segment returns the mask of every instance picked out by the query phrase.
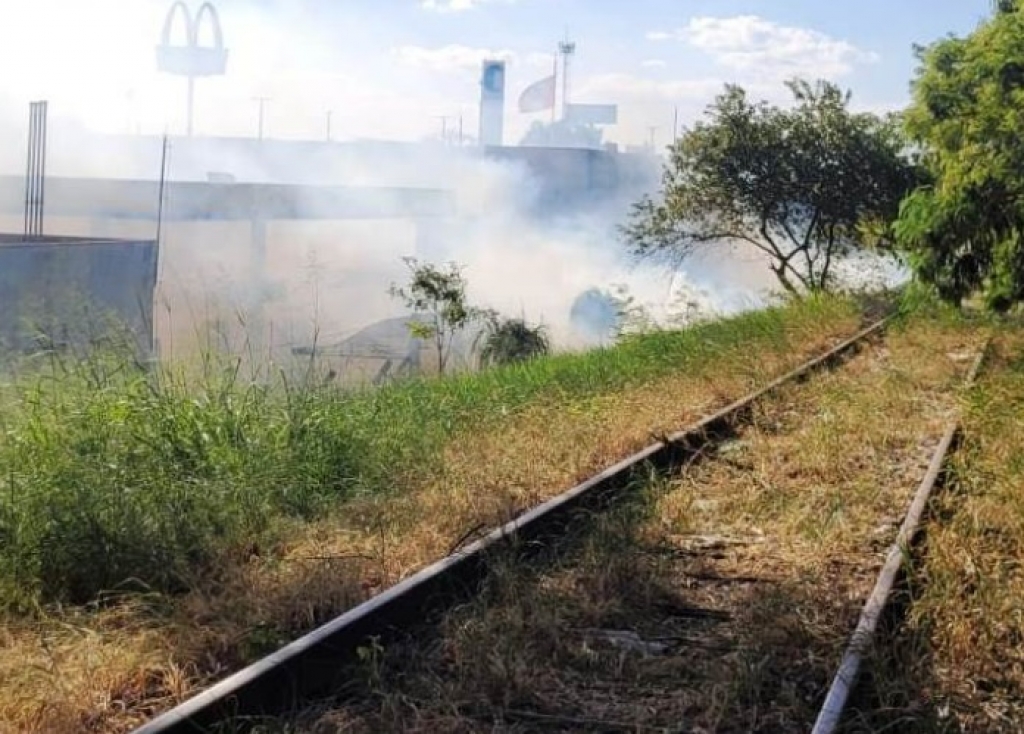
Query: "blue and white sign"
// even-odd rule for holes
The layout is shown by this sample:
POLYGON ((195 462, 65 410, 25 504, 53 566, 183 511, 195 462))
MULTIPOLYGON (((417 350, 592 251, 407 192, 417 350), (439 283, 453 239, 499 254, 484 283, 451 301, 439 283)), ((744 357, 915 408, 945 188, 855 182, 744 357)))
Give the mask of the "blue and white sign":
POLYGON ((482 84, 483 90, 483 96, 486 98, 503 98, 505 90, 505 69, 506 65, 504 61, 495 61, 489 60, 483 62, 482 84))

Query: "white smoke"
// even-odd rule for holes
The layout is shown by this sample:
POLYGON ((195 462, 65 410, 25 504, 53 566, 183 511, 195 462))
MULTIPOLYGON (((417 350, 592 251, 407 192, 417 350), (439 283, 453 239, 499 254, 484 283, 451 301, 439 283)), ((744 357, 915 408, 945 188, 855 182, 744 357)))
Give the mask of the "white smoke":
MULTIPOLYGON (((378 320, 403 315, 403 309, 386 291, 408 275, 401 257, 416 256, 433 262, 453 261, 465 266, 472 303, 548 325, 559 344, 574 341, 568 315, 575 298, 590 288, 609 289, 621 284, 655 317, 668 322, 680 291, 696 296, 706 311, 727 312, 756 305, 772 282, 762 260, 741 255, 693 260, 679 274, 631 262, 615 230, 627 214, 629 202, 647 191, 639 187, 585 209, 544 200, 549 190, 525 164, 485 159, 475 149, 429 143, 417 145, 353 144, 350 139, 372 131, 375 137, 421 138, 437 113, 466 108, 465 129, 475 129, 475 80, 467 76, 456 88, 425 71, 403 68, 401 57, 369 68, 360 58, 368 46, 379 42, 353 13, 343 43, 294 4, 260 10, 239 1, 223 0, 219 5, 231 54, 227 77, 198 82, 196 131, 237 136, 255 133, 255 94, 271 96, 266 128, 270 137, 322 139, 323 112, 333 108, 334 136, 350 142, 293 158, 250 140, 209 137, 171 141, 168 170, 171 181, 204 181, 212 174, 243 182, 383 187, 427 187, 452 191, 457 205, 456 217, 440 222, 405 220, 271 221, 261 276, 249 222, 166 222, 163 233, 157 315, 161 345, 172 349, 215 322, 264 331, 258 338, 276 348, 340 338, 378 320)), ((156 180, 161 163, 161 131, 182 129, 183 81, 154 73, 154 50, 169 2, 145 0, 128 4, 114 0, 20 2, 20 22, 0 25, 0 63, 21 71, 0 99, 0 133, 9 144, 0 148, 0 174, 23 173, 28 100, 51 99, 49 175, 156 180)), ((156 227, 152 221, 51 218, 47 219, 47 233, 151 238, 156 227)), ((18 202, 7 202, 0 229, 19 230, 18 202)))

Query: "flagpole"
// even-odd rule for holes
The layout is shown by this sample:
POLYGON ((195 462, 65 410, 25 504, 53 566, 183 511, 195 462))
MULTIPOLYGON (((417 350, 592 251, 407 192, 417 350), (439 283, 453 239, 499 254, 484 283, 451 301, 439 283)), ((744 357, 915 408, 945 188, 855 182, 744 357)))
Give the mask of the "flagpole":
POLYGON ((576 48, 576 44, 569 40, 568 29, 566 29, 565 41, 559 43, 559 54, 562 58, 562 119, 564 120, 568 117, 569 95, 570 95, 569 84, 570 59, 574 55, 576 48))
MULTIPOLYGON (((556 52, 553 57, 553 82, 557 95, 558 69, 558 60, 559 56, 556 52)), ((557 107, 556 100, 552 100, 551 115, 551 121, 553 125, 556 121, 556 115, 557 107)))

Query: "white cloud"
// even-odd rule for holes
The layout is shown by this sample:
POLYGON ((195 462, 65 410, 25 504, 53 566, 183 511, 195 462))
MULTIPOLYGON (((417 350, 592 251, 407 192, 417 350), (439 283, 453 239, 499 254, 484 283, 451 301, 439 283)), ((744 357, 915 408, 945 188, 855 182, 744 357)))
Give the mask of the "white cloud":
POLYGON ((667 65, 665 61, 660 59, 647 59, 642 62, 641 65, 644 68, 649 68, 654 69, 661 68, 665 68, 667 65))
POLYGON ((514 64, 518 59, 518 54, 509 50, 492 50, 452 44, 443 47, 431 48, 411 45, 394 48, 394 52, 404 63, 438 72, 453 72, 479 69, 483 59, 499 59, 514 64))
MULTIPOLYGON (((423 9, 435 12, 445 13, 462 12, 474 9, 482 5, 495 2, 496 0, 421 0, 420 5, 423 9)), ((504 2, 514 2, 514 0, 498 0, 504 2)))
POLYGON ((656 31, 647 34, 647 39, 659 41, 674 38, 687 43, 709 54, 721 65, 751 78, 777 80, 795 76, 834 78, 849 74, 855 65, 878 62, 878 55, 861 49, 847 41, 835 38, 813 29, 782 25, 753 15, 726 18, 706 17, 693 18, 687 26, 670 33, 656 31))

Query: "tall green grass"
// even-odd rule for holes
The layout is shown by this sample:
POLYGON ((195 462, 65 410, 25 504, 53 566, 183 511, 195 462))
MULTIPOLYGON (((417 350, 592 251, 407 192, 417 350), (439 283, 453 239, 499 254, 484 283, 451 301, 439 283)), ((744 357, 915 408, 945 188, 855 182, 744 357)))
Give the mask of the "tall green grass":
POLYGON ((445 446, 465 432, 484 429, 529 404, 547 400, 559 405, 627 388, 672 371, 709 372, 721 360, 741 350, 785 351, 797 334, 817 322, 850 315, 855 307, 847 301, 813 299, 680 330, 630 337, 616 347, 575 355, 562 355, 452 378, 412 380, 376 390, 346 390, 325 386, 313 371, 298 380, 268 371, 261 380, 243 375, 239 361, 207 354, 198 366, 144 368, 129 357, 107 354, 68 359, 51 356, 20 368, 0 385, 0 605, 21 610, 52 600, 83 603, 116 589, 186 590, 230 560, 269 546, 282 522, 315 518, 357 494, 399 491, 412 474, 439 470, 445 446))

